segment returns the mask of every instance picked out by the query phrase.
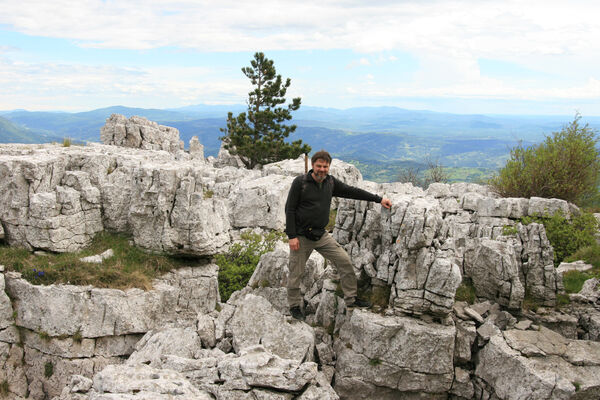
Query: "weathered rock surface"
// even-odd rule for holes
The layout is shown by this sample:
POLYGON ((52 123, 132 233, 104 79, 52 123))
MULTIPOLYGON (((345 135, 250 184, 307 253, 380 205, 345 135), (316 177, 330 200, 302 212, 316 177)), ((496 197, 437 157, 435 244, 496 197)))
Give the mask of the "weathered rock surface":
POLYGON ((487 344, 479 353, 475 374, 484 381, 488 393, 493 393, 500 399, 596 399, 600 391, 600 343, 567 339, 551 330, 542 327, 540 331, 528 331, 512 330, 492 336, 487 344))
POLYGON ((372 398, 374 387, 386 387, 399 398, 404 394, 424 393, 442 395, 451 389, 454 373, 453 358, 456 332, 454 327, 424 322, 410 317, 386 317, 360 310, 355 310, 347 323, 341 328, 339 337, 336 341, 335 346, 337 357, 335 381, 335 388, 341 398, 356 399, 372 398))
POLYGON ((139 148, 147 150, 162 150, 174 153, 183 149, 183 143, 179 139, 179 132, 176 128, 160 125, 143 117, 133 116, 128 119, 124 116, 119 114, 113 114, 107 120, 105 125, 101 128, 100 137, 102 143, 108 145, 120 146, 134 148, 139 148))
MULTIPOLYGON (((408 184, 377 184, 364 181, 355 167, 335 159, 331 171, 339 179, 392 199, 391 211, 375 204, 351 200, 335 201, 338 211, 334 236, 353 257, 356 276, 372 290, 381 289, 390 304, 378 314, 364 309, 347 310, 339 294, 336 267, 314 254, 309 261, 302 285, 305 303, 306 323, 289 318, 285 291, 289 247, 282 243, 262 258, 247 288, 233 294, 226 305, 219 302, 216 266, 211 264, 177 270, 154 281, 152 291, 123 291, 61 285, 39 286, 29 284, 14 273, 0 273, 0 382, 7 380, 9 393, 16 398, 109 399, 157 398, 278 399, 443 399, 598 398, 600 369, 598 282, 589 280, 568 310, 553 310, 562 282, 553 265, 553 251, 541 224, 520 225, 516 219, 536 213, 547 214, 559 211, 568 216, 578 210, 560 199, 500 199, 483 186, 471 184, 433 184, 425 191, 408 184), (463 280, 472 283, 478 301, 473 305, 454 301, 457 289, 463 280), (536 312, 520 310, 526 292, 543 305, 536 312)), ((218 159, 204 160, 200 143, 193 141, 187 154, 172 134, 144 121, 114 119, 103 134, 115 142, 143 149, 98 145, 79 147, 0 145, 0 222, 8 244, 50 251, 70 251, 87 245, 98 231, 108 230, 131 233, 136 245, 152 251, 210 256, 224 250, 244 232, 283 229, 285 196, 293 177, 304 171, 304 159, 287 160, 250 171, 237 168, 241 161, 223 150, 218 159)))

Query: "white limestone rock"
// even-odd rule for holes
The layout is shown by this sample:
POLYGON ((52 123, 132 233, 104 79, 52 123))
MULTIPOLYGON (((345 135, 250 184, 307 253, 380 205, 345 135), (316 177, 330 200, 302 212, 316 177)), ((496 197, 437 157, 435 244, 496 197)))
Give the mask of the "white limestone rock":
POLYGON ((101 264, 104 260, 114 256, 114 251, 111 249, 109 249, 100 254, 86 257, 80 258, 80 261, 90 263, 101 264))
POLYGON ((101 128, 100 137, 103 144, 145 149, 146 150, 162 150, 174 153, 184 148, 179 138, 179 132, 176 128, 160 125, 143 117, 133 116, 128 119, 124 116, 119 114, 113 114, 106 120, 106 124, 101 128))
POLYGON ((193 136, 190 140, 189 145, 189 152, 192 158, 204 161, 204 147, 199 141, 199 140, 197 136, 193 136))
POLYGON ((187 275, 197 274, 196 279, 189 279, 184 272, 168 274, 173 277, 155 281, 154 290, 129 289, 125 291, 114 289, 98 289, 87 286, 59 285, 39 286, 30 284, 14 273, 6 273, 6 290, 13 300, 19 326, 38 332, 42 331, 53 337, 62 335, 73 336, 77 331, 85 338, 143 333, 185 316, 187 312, 189 318, 193 320, 199 311, 209 312, 215 308, 217 297, 216 266, 209 266, 190 269, 187 275), (169 281, 178 283, 170 286, 169 281))
POLYGON ((162 357, 166 355, 173 355, 185 358, 193 358, 197 351, 201 349, 201 341, 196 331, 193 327, 173 327, 154 331, 150 331, 136 344, 134 353, 127 359, 127 364, 131 365, 140 364, 146 364, 155 367, 160 367, 162 363, 162 357))
POLYGON ((313 332, 309 325, 299 322, 288 322, 286 317, 279 312, 263 297, 248 294, 237 302, 235 311, 227 323, 227 330, 232 334, 234 351, 238 354, 247 347, 260 344, 271 353, 280 357, 287 359, 300 361, 313 359, 315 340, 313 332))
POLYGON ((511 398, 544 399, 569 399, 577 393, 577 398, 594 398, 600 389, 600 343, 566 339, 555 333, 542 327, 540 331, 529 330, 525 331, 515 330, 506 331, 503 335, 492 336, 486 346, 479 352, 475 374, 493 388, 498 398, 505 399, 511 398))
POLYGON ((251 227, 258 227, 278 230, 282 231, 285 227, 285 203, 290 186, 293 179, 289 177, 274 175, 252 180, 243 181, 231 194, 232 201, 231 208, 231 221, 233 226, 238 228, 251 227))
POLYGON ((28 382, 26 374, 26 367, 23 362, 24 356, 24 350, 22 345, 6 343, 0 340, 0 378, 8 383, 8 395, 18 398, 25 398, 28 393, 28 382))
POLYGON ((110 365, 94 376, 92 389, 90 391, 91 398, 101 398, 111 393, 111 398, 123 398, 118 396, 129 396, 124 398, 132 398, 163 399, 172 397, 187 399, 210 400, 214 398, 206 391, 197 389, 181 374, 175 371, 163 369, 156 369, 144 364, 136 365, 110 365))
POLYGON ((465 253, 465 274, 471 278, 478 297, 492 300, 511 309, 520 309, 526 291, 519 278, 519 263, 513 246, 501 241, 486 239, 472 241, 472 246, 465 253))
MULTIPOLYGON (((352 313, 349 321, 344 324, 335 343, 335 348, 337 356, 335 382, 335 389, 341 398, 364 398, 353 395, 353 387, 358 388, 362 385, 386 388, 400 398, 405 393, 417 392, 431 394, 432 396, 444 394, 450 390, 454 374, 453 359, 455 335, 455 328, 421 321, 407 317, 386 317, 356 308, 352 313), (357 386, 349 383, 354 382, 357 386)), ((374 392, 372 398, 379 398, 380 393, 374 392)))
POLYGON ((593 268, 592 264, 588 264, 581 260, 570 263, 566 262, 561 262, 559 266, 555 269, 557 273, 562 275, 569 271, 581 271, 579 272, 587 271, 593 268))

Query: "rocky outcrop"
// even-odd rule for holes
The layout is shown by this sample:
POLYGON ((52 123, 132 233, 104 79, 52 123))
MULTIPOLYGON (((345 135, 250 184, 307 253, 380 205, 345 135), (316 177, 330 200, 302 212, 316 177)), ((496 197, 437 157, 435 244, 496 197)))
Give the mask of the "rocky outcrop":
POLYGON ((597 398, 600 393, 600 343, 566 339, 561 335, 543 327, 539 331, 527 330, 510 330, 493 335, 478 355, 478 360, 475 373, 482 383, 481 392, 488 396, 492 394, 501 399, 590 399, 597 398))
MULTIPOLYGON (((597 280, 589 280, 568 308, 554 309, 562 282, 553 265, 553 252, 542 224, 521 225, 520 217, 559 211, 568 216, 578 211, 574 206, 556 199, 500 199, 483 186, 472 184, 433 184, 425 191, 408 184, 377 184, 364 181, 355 167, 334 159, 331 172, 340 180, 392 198, 391 211, 376 204, 350 200, 336 201, 337 217, 334 237, 349 251, 363 292, 380 294, 379 305, 371 310, 347 309, 341 297, 336 267, 315 253, 310 257, 301 287, 304 298, 305 323, 290 318, 286 298, 288 245, 280 242, 272 252, 263 256, 247 287, 220 303, 217 287, 217 267, 211 263, 174 271, 154 281, 152 291, 101 289, 66 285, 34 286, 10 271, 0 273, 0 383, 6 382, 13 398, 116 398, 316 399, 425 398, 438 399, 597 398, 598 392, 600 312, 597 280), (476 304, 455 302, 457 287, 469 283, 475 290, 476 304), (535 311, 521 309, 526 292, 539 306, 535 311)), ((112 139, 122 146, 93 145, 68 147, 0 145, 0 224, 10 245, 61 252, 84 248, 98 231, 107 230, 130 233, 138 246, 151 251, 209 257, 224 250, 246 230, 262 232, 285 227, 284 202, 293 177, 304 172, 304 159, 287 160, 250 171, 235 167, 240 161, 223 150, 220 158, 205 160, 198 142, 186 153, 159 127, 142 121, 114 118, 112 139), (162 138, 145 134, 156 127, 162 138)))
POLYGON ((106 120, 106 124, 101 128, 100 137, 102 143, 108 145, 120 146, 148 150, 161 150, 173 153, 183 150, 183 143, 179 139, 179 132, 176 128, 160 125, 143 117, 133 116, 128 119, 124 116, 119 114, 113 114, 106 120))
POLYGON ((126 291, 67 285, 53 285, 47 286, 33 285, 20 278, 19 274, 10 272, 0 275, 0 282, 3 289, 0 293, 0 380, 7 379, 9 392, 22 397, 41 399, 60 395, 63 388, 70 380, 72 375, 80 375, 90 378, 108 365, 120 364, 133 352, 138 341, 149 331, 169 324, 194 325, 198 313, 207 313, 214 310, 218 301, 217 269, 215 265, 185 268, 172 272, 153 282, 154 290, 131 289, 126 291))

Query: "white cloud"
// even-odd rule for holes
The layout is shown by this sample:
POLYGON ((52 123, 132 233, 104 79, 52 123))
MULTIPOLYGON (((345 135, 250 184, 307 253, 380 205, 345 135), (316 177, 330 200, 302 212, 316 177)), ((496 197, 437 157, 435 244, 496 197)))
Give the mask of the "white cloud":
MULTIPOLYGON (((383 82, 382 74, 377 72, 378 86, 371 77, 364 80, 365 89, 357 82, 345 89, 334 88, 331 92, 367 93, 384 98, 392 96, 493 97, 510 99, 597 98, 600 75, 600 26, 596 20, 600 12, 600 3, 584 0, 529 0, 484 1, 478 0, 369 1, 351 0, 264 0, 260 2, 242 2, 231 0, 83 0, 1 0, 0 25, 28 35, 68 39, 82 47, 144 50, 165 46, 209 52, 351 49, 361 54, 347 68, 366 66, 374 69, 384 63, 400 61, 391 52, 410 54, 418 63, 418 71, 410 75, 411 83, 383 82), (482 58, 507 61, 563 80, 551 81, 541 77, 535 82, 491 79, 481 75, 478 62, 482 58)), ((30 57, 28 64, 0 59, 1 75, 0 106, 29 100, 44 108, 53 107, 57 98, 42 96, 67 91, 64 96, 97 96, 110 104, 126 98, 140 106, 164 106, 163 99, 192 102, 238 102, 246 96, 247 86, 243 79, 231 80, 210 78, 207 71, 173 67, 169 69, 66 65, 34 63, 30 57)), ((0 56, 15 49, 0 46, 0 56)), ((308 85, 301 90, 308 93, 318 91, 308 85)))
POLYGON ((471 54, 564 54, 599 49, 597 16, 600 12, 600 3, 581 0, 567 2, 534 0, 524 3, 519 0, 492 2, 478 0, 405 2, 342 1, 307 0, 302 2, 270 0, 258 2, 241 2, 230 0, 182 0, 178 1, 108 0, 94 0, 75 2, 68 0, 4 0, 0 22, 26 34, 67 38, 79 41, 82 45, 115 48, 144 49, 167 45, 193 48, 205 51, 234 51, 349 48, 364 52, 398 49, 446 54, 458 49, 471 54))
POLYGON ((206 79, 207 70, 203 68, 182 67, 133 69, 129 68, 67 64, 36 64, 16 62, 0 58, 0 85, 3 89, 0 93, 0 109, 22 108, 40 110, 56 109, 71 110, 81 110, 126 103, 133 106, 144 107, 175 107, 187 104, 208 103, 240 103, 247 93, 249 88, 248 83, 240 79, 232 81, 206 79))

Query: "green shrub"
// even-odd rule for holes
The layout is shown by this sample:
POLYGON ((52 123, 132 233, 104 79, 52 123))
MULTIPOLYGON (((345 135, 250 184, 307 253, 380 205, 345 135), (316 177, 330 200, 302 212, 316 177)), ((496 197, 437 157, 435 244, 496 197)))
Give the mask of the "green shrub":
POLYGON ((53 370, 53 364, 50 362, 46 362, 44 366, 44 375, 47 379, 48 378, 52 377, 54 371, 53 370))
POLYGON ((219 267, 219 271, 218 278, 221 301, 226 302, 234 291, 243 289, 247 284, 255 269, 262 255, 273 250, 276 242, 284 237, 283 233, 274 231, 264 236, 253 233, 245 233, 241 235, 242 243, 234 243, 227 253, 216 255, 216 263, 219 267))
POLYGON ((496 192, 505 197, 523 197, 528 198, 534 196, 549 198, 558 198, 582 205, 598 199, 598 184, 600 176, 600 154, 596 146, 599 139, 595 136, 597 132, 586 124, 582 127, 579 123, 581 116, 577 114, 572 122, 564 126, 560 132, 555 132, 540 144, 524 148, 519 145, 510 150, 510 158, 497 175, 492 178, 488 182, 496 192))
POLYGON ((593 275, 589 273, 580 271, 573 270, 567 272, 563 274, 563 283, 565 292, 570 293, 578 293, 582 288, 585 281, 593 277, 593 275))
POLYGON ((557 267, 565 258, 574 253, 581 248, 595 244, 595 234, 598 228, 598 223, 593 214, 582 212, 578 215, 568 219, 560 211, 549 217, 539 217, 535 216, 522 218, 521 222, 526 225, 532 222, 537 222, 543 224, 545 228, 547 236, 554 250, 554 263, 557 267))
POLYGON ((70 147, 72 143, 72 139, 67 137, 63 139, 63 147, 70 147))
POLYGON ((369 360, 369 365, 374 366, 380 365, 382 363, 381 359, 377 358, 374 358, 369 360))
POLYGON ((464 301, 470 304, 474 304, 476 297, 476 292, 473 284, 470 278, 464 278, 460 285, 456 290, 455 299, 457 301, 464 301))

